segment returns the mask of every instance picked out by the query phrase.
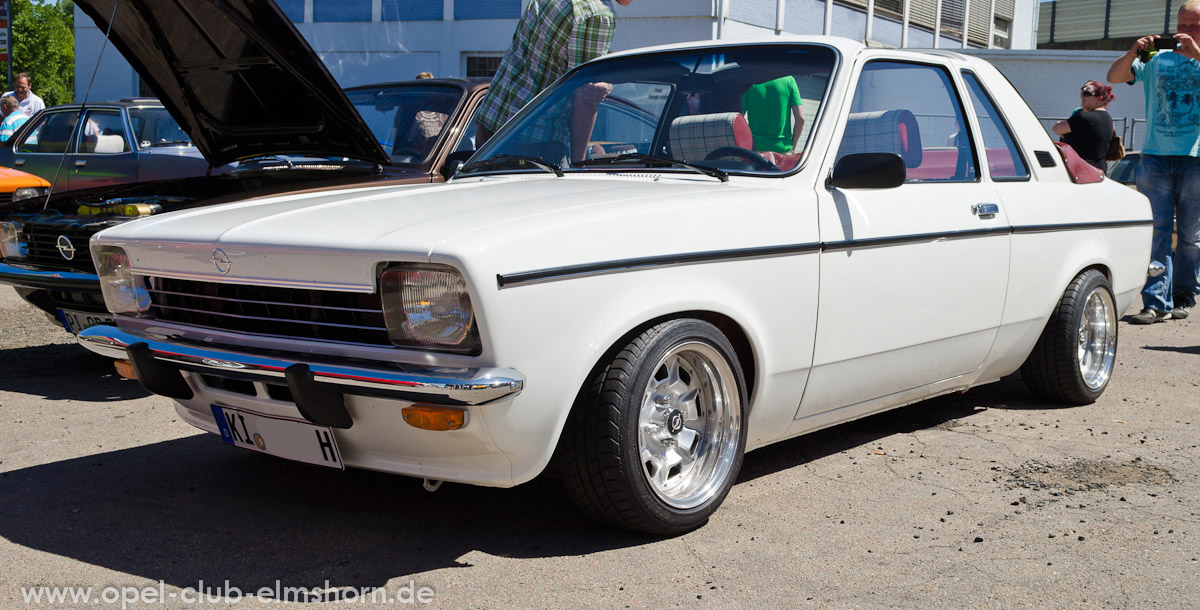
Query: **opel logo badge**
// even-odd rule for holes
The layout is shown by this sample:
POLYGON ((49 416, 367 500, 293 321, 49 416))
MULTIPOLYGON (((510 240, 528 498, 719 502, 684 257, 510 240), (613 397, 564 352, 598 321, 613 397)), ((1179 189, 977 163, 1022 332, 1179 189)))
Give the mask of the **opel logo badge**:
POLYGON ((213 250, 211 259, 217 271, 223 275, 228 274, 232 266, 232 262, 226 253, 222 250, 218 248, 213 250))
POLYGON ((76 250, 68 237, 64 235, 59 235, 56 242, 56 247, 61 256, 68 261, 73 260, 76 250))

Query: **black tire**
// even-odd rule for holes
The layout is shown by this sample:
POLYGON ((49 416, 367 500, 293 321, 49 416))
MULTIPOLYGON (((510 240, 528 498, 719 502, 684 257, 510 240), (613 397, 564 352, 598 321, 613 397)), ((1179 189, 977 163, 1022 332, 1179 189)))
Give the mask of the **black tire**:
POLYGON ((1117 347, 1117 317, 1112 290, 1106 277, 1097 270, 1087 270, 1075 278, 1064 292, 1033 350, 1021 368, 1023 380, 1032 393, 1041 398, 1074 406, 1092 404, 1104 391, 1112 373, 1117 347))
POLYGON ((582 391, 564 429, 560 447, 562 474, 569 495, 584 511, 597 518, 630 530, 658 535, 676 535, 702 526, 722 502, 738 475, 746 443, 746 396, 745 378, 732 345, 715 326, 697 319, 679 319, 661 323, 641 333, 615 352, 582 391))

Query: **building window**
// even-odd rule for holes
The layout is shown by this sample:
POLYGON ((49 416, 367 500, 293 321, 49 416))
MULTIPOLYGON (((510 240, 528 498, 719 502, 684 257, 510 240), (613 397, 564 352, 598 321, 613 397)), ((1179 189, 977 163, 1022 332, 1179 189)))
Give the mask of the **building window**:
POLYGON ((372 22, 372 0, 313 0, 313 22, 372 22))
POLYGON ((992 43, 993 47, 1005 49, 1011 48, 1010 34, 1011 30, 1011 20, 996 16, 994 19, 992 43))
POLYGON ((279 7, 292 22, 301 24, 304 20, 304 0, 276 0, 279 7))
POLYGON ((455 0, 454 9, 454 20, 505 19, 519 19, 521 15, 521 0, 455 0))
POLYGON ((382 0, 381 11, 381 21, 439 21, 443 19, 443 0, 382 0))
POLYGON ((469 78, 472 77, 482 77, 489 78, 494 76, 499 66, 502 56, 500 55, 470 55, 466 57, 465 76, 469 78))

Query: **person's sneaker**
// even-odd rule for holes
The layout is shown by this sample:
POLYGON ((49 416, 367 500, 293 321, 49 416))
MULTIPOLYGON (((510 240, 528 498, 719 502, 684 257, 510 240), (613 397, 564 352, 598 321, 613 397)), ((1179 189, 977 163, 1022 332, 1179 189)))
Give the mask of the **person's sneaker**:
POLYGON ((1191 306, 1187 305, 1176 305, 1169 314, 1171 319, 1186 319, 1189 315, 1191 306))
POLYGON ((1157 310, 1148 307, 1131 317, 1130 322, 1134 324, 1151 324, 1167 320, 1172 317, 1172 313, 1157 310))

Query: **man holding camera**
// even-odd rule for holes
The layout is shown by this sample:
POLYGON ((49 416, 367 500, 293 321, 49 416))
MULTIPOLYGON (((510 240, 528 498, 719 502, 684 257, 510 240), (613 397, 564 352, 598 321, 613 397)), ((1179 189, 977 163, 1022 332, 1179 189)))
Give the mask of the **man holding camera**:
POLYGON ((1150 199, 1154 220, 1151 259, 1164 264, 1166 272, 1157 277, 1148 277, 1142 292, 1144 309, 1132 318, 1132 323, 1145 324, 1187 317, 1200 291, 1200 131, 1200 29, 1200 0, 1187 0, 1178 10, 1178 32, 1171 37, 1146 36, 1138 39, 1131 49, 1113 63, 1106 75, 1110 83, 1141 81, 1145 91, 1147 129, 1136 179, 1138 190, 1150 199), (1172 232, 1178 227, 1178 245, 1172 252, 1172 232), (1158 49, 1157 53, 1147 58, 1150 49, 1158 49))

